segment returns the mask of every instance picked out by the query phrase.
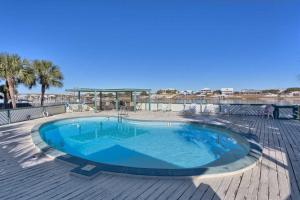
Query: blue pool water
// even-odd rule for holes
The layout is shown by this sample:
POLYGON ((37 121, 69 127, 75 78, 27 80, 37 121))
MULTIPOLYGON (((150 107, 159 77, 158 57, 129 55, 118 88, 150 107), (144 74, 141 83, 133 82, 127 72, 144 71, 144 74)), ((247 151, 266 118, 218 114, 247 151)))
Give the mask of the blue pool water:
POLYGON ((117 118, 97 117, 92 117, 88 118, 82 118, 68 119, 47 123, 40 127, 40 134, 44 141, 50 146, 56 149, 74 156, 101 163, 129 167, 148 168, 171 169, 194 168, 198 167, 220 165, 228 160, 233 161, 243 157, 248 153, 249 149, 248 144, 241 137, 229 132, 219 129, 207 127, 191 123, 144 122, 128 120, 124 120, 120 123, 117 118))

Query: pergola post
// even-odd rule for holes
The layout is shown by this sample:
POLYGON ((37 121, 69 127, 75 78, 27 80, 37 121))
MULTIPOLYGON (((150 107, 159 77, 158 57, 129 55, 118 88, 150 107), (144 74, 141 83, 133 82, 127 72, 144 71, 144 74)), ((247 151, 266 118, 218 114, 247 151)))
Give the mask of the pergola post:
POLYGON ((133 92, 131 90, 130 95, 130 111, 132 111, 132 107, 133 99, 133 92))
POLYGON ((102 111, 103 110, 102 103, 102 92, 100 92, 100 110, 102 111))
POLYGON ((129 101, 133 102, 133 92, 131 90, 130 94, 130 98, 131 100, 129 101))
POLYGON ((149 93, 148 101, 149 107, 149 111, 151 111, 151 92, 149 90, 148 94, 149 93))
POLYGON ((78 91, 78 97, 77 95, 78 101, 80 104, 81 98, 80 91, 78 91))
POLYGON ((116 110, 119 110, 119 103, 118 92, 116 92, 116 110))
POLYGON ((136 92, 134 90, 133 96, 134 108, 134 112, 136 112, 136 92))
POLYGON ((95 112, 97 112, 97 94, 95 89, 94 94, 94 100, 95 112))

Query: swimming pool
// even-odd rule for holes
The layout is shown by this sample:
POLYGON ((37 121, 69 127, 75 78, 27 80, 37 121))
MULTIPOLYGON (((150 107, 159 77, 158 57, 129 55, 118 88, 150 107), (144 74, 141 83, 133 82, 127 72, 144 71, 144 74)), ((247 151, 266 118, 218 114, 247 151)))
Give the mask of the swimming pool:
POLYGON ((138 121, 126 119, 120 120, 114 117, 87 117, 83 118, 66 119, 45 123, 39 127, 39 133, 41 138, 52 148, 76 157, 106 166, 114 166, 113 171, 118 171, 115 167, 122 169, 139 170, 138 174, 143 174, 154 173, 159 170, 164 172, 193 171, 197 173, 201 170, 223 166, 227 166, 232 163, 235 163, 244 158, 249 154, 250 150, 249 142, 243 137, 228 130, 217 128, 196 123, 170 122, 138 121))

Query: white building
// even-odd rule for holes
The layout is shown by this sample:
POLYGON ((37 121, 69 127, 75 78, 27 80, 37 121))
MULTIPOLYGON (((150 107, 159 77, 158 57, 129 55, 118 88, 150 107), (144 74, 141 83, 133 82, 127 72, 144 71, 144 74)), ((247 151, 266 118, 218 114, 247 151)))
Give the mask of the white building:
POLYGON ((291 92, 286 95, 286 96, 293 97, 299 97, 300 95, 300 91, 293 91, 295 92, 291 92))
POLYGON ((200 94, 203 95, 209 95, 213 93, 213 91, 209 88, 204 88, 200 90, 200 94))
POLYGON ((183 90, 185 91, 180 91, 180 94, 186 95, 190 95, 194 94, 194 91, 192 90, 183 90))
POLYGON ((234 92, 233 88, 221 88, 222 95, 226 96, 229 95, 233 95, 234 93, 234 92))

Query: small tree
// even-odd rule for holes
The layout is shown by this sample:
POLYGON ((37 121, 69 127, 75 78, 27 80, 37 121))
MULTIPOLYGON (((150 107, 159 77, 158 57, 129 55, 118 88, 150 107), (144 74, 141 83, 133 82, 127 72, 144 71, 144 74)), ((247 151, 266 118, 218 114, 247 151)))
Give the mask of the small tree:
POLYGON ((221 95, 222 93, 222 91, 220 90, 216 90, 212 92, 214 93, 213 94, 217 95, 221 95))
POLYGON ((158 94, 163 94, 163 90, 159 90, 155 93, 158 94))

